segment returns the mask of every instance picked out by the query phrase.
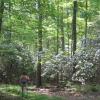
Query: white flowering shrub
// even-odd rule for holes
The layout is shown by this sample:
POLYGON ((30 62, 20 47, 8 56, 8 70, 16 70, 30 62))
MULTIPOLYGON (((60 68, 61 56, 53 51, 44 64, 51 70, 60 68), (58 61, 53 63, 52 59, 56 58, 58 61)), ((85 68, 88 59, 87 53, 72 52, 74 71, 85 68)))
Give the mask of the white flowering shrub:
POLYGON ((64 54, 59 54, 55 56, 51 57, 53 58, 51 59, 50 60, 45 62, 43 65, 43 72, 42 76, 45 77, 49 77, 54 78, 57 74, 58 72, 60 76, 61 75, 62 75, 64 79, 76 81, 80 81, 81 83, 85 82, 90 81, 90 79, 94 78, 95 74, 96 76, 96 70, 99 68, 96 66, 97 62, 100 64, 100 50, 98 50, 91 48, 93 49, 80 50, 78 53, 77 51, 75 55, 71 57, 63 55, 64 54))

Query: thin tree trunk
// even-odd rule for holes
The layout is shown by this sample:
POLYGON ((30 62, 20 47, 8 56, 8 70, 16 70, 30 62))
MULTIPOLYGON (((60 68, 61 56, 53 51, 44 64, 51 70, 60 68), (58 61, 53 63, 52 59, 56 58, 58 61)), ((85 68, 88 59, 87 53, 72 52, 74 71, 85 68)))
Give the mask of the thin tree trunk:
POLYGON ((56 36, 53 37, 54 49, 54 54, 57 50, 55 49, 58 49, 54 46, 57 44, 56 41, 56 36))
POLYGON ((1 0, 0 5, 0 32, 1 34, 2 26, 2 21, 4 9, 4 0, 1 0))
POLYGON ((68 57, 70 54, 70 46, 69 37, 69 33, 68 35, 68 57))
MULTIPOLYGON (((59 13, 59 0, 58 0, 58 4, 57 8, 58 12, 57 21, 57 47, 56 56, 59 52, 59 25, 60 27, 59 23, 60 25, 59 20, 60 22, 59 16, 60 18, 59 13)), ((59 73, 57 71, 57 78, 56 76, 57 80, 57 84, 59 87, 59 73)))
POLYGON ((57 24, 57 45, 56 54, 60 53, 59 52, 59 26, 57 24))
POLYGON ((65 45, 64 32, 64 27, 63 16, 64 18, 63 13, 63 7, 60 9, 62 10, 61 21, 61 39, 62 45, 61 43, 62 47, 62 51, 65 51, 65 45))
POLYGON ((50 44, 50 40, 48 38, 47 43, 47 49, 49 49, 50 44))
POLYGON ((86 0, 86 10, 85 23, 85 46, 86 48, 86 44, 87 32, 87 19, 88 21, 87 15, 88 3, 88 1, 86 0))
MULTIPOLYGON (((59 52, 59 18, 58 16, 57 25, 57 45, 56 56, 59 52)), ((57 85, 59 85, 59 73, 57 71, 57 85)))
MULTIPOLYGON (((39 18, 38 21, 38 44, 39 42, 38 46, 39 44, 38 50, 40 54, 42 51, 42 7, 41 0, 38 0, 38 11, 39 9, 38 15, 39 13, 38 18, 39 18)), ((37 70, 37 87, 41 87, 42 85, 41 72, 41 59, 42 61, 41 56, 39 53, 38 57, 38 61, 37 70)))
MULTIPOLYGON (((11 32, 11 28, 13 27, 10 26, 7 33, 8 33, 8 41, 10 44, 12 35, 11 32)), ((9 3, 9 17, 8 17, 10 20, 11 23, 11 13, 12 5, 10 0, 9 3)))
POLYGON ((77 0, 74 0, 73 4, 74 2, 73 13, 72 26, 72 52, 74 56, 76 49, 77 39, 76 26, 76 20, 77 8, 77 0))
MULTIPOLYGON (((70 45, 71 47, 70 43, 69 39, 70 41, 69 32, 67 30, 68 42, 67 40, 68 44, 68 56, 70 56, 71 52, 70 47, 71 49, 70 45)), ((69 12, 67 8, 67 20, 69 16, 69 12)), ((68 22, 67 23, 67 29, 69 29, 70 28, 68 22)))

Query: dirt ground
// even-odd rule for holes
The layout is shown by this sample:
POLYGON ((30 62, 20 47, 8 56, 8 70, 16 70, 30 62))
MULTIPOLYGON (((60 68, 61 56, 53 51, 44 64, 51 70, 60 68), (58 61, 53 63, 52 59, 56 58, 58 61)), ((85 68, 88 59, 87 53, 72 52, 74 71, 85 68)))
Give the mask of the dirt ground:
POLYGON ((75 92, 70 90, 59 90, 52 88, 54 89, 39 88, 41 89, 33 89, 33 92, 36 92, 41 94, 45 94, 49 96, 58 96, 64 98, 64 100, 100 100, 100 93, 96 92, 86 93, 75 92))
POLYGON ((66 91, 58 91, 60 92, 56 92, 52 95, 59 96, 63 97, 65 100, 100 100, 100 93, 89 93, 85 94, 79 93, 75 92, 77 93, 71 92, 70 93, 66 91))
MULTIPOLYGON (((33 89, 28 89, 27 91, 32 93, 36 93, 43 94, 50 96, 56 96, 64 98, 64 100, 100 100, 100 93, 97 92, 85 93, 84 94, 79 92, 75 92, 70 90, 62 90, 64 89, 61 90, 53 88, 48 88, 50 89, 46 88, 37 88, 39 89, 35 88, 33 89)), ((5 97, 5 94, 0 93, 0 100, 23 100, 19 97, 15 96, 11 96, 7 95, 5 97)))

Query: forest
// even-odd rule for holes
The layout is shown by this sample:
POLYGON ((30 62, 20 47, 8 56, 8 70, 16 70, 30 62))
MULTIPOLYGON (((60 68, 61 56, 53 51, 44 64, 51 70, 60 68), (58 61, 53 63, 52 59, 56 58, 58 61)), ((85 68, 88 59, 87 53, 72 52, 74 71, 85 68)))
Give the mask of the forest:
POLYGON ((100 0, 0 0, 0 100, 100 100, 100 41, 100 0))

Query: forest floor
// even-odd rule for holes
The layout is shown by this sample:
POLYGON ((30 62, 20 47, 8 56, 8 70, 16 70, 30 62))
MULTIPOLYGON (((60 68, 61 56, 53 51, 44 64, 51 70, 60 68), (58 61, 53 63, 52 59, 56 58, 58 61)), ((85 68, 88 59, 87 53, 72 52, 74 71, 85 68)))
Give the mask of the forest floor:
MULTIPOLYGON (((5 90, 9 92, 5 93, 2 93, 2 91, 0 92, 0 100, 100 100, 100 91, 90 92, 91 91, 87 92, 82 93, 84 92, 82 92, 76 91, 75 88, 65 88, 67 89, 53 87, 47 88, 42 88, 28 87, 27 91, 28 95, 26 98, 27 99, 22 99, 21 94, 18 93, 20 93, 19 91, 20 87, 16 86, 10 86, 12 87, 7 87, 9 88, 5 90), (19 89, 16 88, 18 87, 19 89), (54 97, 59 97, 57 98, 54 97)), ((6 88, 2 88, 2 90, 5 89, 6 88)))
POLYGON ((74 91, 76 89, 65 89, 67 90, 63 89, 61 89, 57 88, 59 89, 52 87, 54 88, 47 89, 49 88, 41 88, 30 90, 33 92, 43 94, 50 96, 54 96, 61 97, 65 100, 100 100, 100 92, 99 91, 97 92, 91 92, 85 93, 74 91))

